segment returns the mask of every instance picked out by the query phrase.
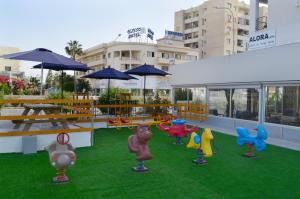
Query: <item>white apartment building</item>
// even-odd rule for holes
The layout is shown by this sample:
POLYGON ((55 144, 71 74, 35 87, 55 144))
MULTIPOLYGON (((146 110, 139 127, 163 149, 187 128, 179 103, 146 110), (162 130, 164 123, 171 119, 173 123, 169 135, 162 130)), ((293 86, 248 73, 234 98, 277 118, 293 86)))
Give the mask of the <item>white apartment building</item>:
MULTIPOLYGON (((196 62, 179 65, 174 66, 171 70, 171 84, 173 88, 173 93, 185 91, 185 93, 192 93, 192 95, 188 94, 185 99, 178 99, 196 103, 200 101, 208 104, 209 112, 208 121, 201 125, 211 127, 222 132, 229 132, 236 136, 236 127, 245 127, 253 129, 257 123, 263 124, 267 129, 269 136, 268 142, 278 145, 295 149, 300 150, 300 138, 299 134, 300 128, 300 61, 299 57, 300 47, 300 1, 294 0, 253 0, 250 2, 251 12, 250 29, 248 43, 249 51, 239 54, 228 56, 203 59, 196 62), (259 7, 264 5, 268 9, 267 14, 259 11, 259 7), (266 24, 261 26, 261 22, 262 16, 265 20, 266 24), (200 79, 198 74, 204 74, 200 79), (185 71, 185 76, 180 75, 185 71)), ((176 94, 173 99, 176 103, 176 94)))
POLYGON ((174 30, 180 32, 184 33, 185 46, 199 49, 199 53, 201 58, 229 55, 235 53, 240 53, 246 51, 246 46, 247 36, 249 32, 250 10, 249 5, 238 0, 208 0, 200 5, 189 9, 177 11, 175 14, 174 25, 174 30))
MULTIPOLYGON (((78 57, 79 61, 86 64, 94 70, 89 72, 89 73, 100 70, 109 66, 118 70, 123 71, 145 64, 153 65, 158 68, 168 72, 173 65, 178 64, 195 61, 198 59, 198 51, 184 46, 184 42, 181 40, 177 40, 165 38, 158 39, 156 44, 137 42, 118 42, 104 43, 84 50, 82 56, 78 57)), ((169 81, 169 77, 147 77, 146 89, 154 90, 157 89, 170 90, 171 88, 169 81)), ((138 80, 130 80, 128 81, 112 80, 110 86, 115 87, 140 90, 143 86, 143 78, 137 76, 138 80)), ((107 87, 107 80, 90 80, 93 89, 99 90, 107 87)), ((85 73, 79 72, 76 76, 81 76, 85 73)))
MULTIPOLYGON (((0 76, 7 76, 16 77, 14 78, 22 77, 24 76, 24 72, 21 72, 20 69, 20 61, 16 60, 0 59, 0 76)), ((20 52, 20 49, 19 49, 15 47, 6 47, 2 46, 4 47, 0 47, 0 55, 15 53, 20 52)))

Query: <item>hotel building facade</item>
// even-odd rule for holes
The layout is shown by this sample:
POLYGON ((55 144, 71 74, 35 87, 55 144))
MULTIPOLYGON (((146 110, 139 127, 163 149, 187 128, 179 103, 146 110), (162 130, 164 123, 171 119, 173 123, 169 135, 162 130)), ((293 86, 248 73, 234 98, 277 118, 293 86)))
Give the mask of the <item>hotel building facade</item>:
MULTIPOLYGON (((87 73, 89 73, 100 70, 108 66, 124 72, 125 71, 144 64, 154 65, 156 67, 169 73, 170 68, 174 65, 198 60, 198 51, 184 46, 183 40, 179 40, 167 38, 161 38, 163 39, 158 39, 156 44, 139 42, 118 42, 104 43, 84 50, 83 55, 76 59, 87 65, 94 70, 87 73)), ((153 93, 156 90, 163 90, 169 95, 171 87, 169 81, 170 76, 162 77, 156 77, 152 76, 147 78, 146 89, 153 93)), ((138 80, 131 80, 127 81, 113 80, 111 82, 111 87, 125 88, 136 92, 141 95, 140 89, 143 88, 143 78, 137 76, 138 80)), ((107 87, 107 80, 89 80, 93 89, 97 92, 107 87)), ((76 76, 80 77, 86 73, 78 72, 76 76)))
MULTIPOLYGON (((24 77, 24 72, 21 72, 20 69, 20 61, 16 60, 0 59, 0 76, 5 76, 9 77, 10 76, 14 78, 24 77)), ((20 49, 19 49, 15 47, 10 47, 2 46, 4 47, 0 47, 0 55, 15 53, 20 52, 20 49)))

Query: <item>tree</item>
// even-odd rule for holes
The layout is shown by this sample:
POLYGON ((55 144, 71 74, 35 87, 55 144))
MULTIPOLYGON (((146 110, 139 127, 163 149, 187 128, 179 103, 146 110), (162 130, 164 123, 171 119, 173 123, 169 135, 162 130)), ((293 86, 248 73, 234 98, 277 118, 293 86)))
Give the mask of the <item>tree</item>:
MULTIPOLYGON (((67 44, 67 46, 65 48, 65 52, 69 55, 75 60, 76 56, 78 56, 82 54, 83 53, 82 46, 78 41, 74 40, 70 40, 67 44)), ((76 92, 76 82, 75 71, 74 74, 74 92, 76 92)))
POLYGON ((91 91, 91 87, 89 81, 87 80, 81 79, 80 78, 77 82, 76 88, 77 86, 77 91, 82 93, 91 91))
POLYGON ((71 59, 72 57, 75 61, 76 56, 78 56, 82 54, 83 53, 82 46, 79 42, 75 40, 72 40, 68 42, 66 47, 65 48, 66 53, 71 56, 71 59))

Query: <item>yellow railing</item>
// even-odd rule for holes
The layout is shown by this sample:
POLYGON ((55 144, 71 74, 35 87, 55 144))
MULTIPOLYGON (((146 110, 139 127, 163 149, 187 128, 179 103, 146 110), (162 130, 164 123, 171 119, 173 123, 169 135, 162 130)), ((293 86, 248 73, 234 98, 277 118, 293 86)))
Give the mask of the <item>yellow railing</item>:
POLYGON ((8 114, 3 116, 3 110, 0 119, 1 120, 6 120, 11 121, 11 128, 13 131, 9 130, 8 132, 0 132, 0 137, 15 136, 45 135, 46 134, 57 134, 62 132, 67 133, 93 132, 93 122, 94 116, 92 111, 94 100, 62 99, 13 99, 11 100, 0 100, 0 105, 5 106, 19 107, 23 109, 20 110, 19 108, 15 109, 13 108, 14 111, 9 111, 10 109, 7 110, 8 114), (35 123, 47 123, 52 124, 56 128, 39 130, 33 128, 35 123), (77 125, 78 121, 84 120, 91 123, 91 128, 88 128, 77 125), (77 108, 74 106, 87 106, 90 108, 77 108), (70 126, 71 123, 77 123, 75 125, 70 126), (61 124, 61 127, 58 125, 61 124))
POLYGON ((146 120, 151 121, 160 119, 162 115, 168 114, 172 114, 173 110, 177 110, 177 117, 187 120, 203 121, 207 120, 207 105, 203 104, 126 104, 106 105, 98 104, 93 100, 81 99, 83 100, 75 99, 15 99, 10 100, 0 100, 0 105, 7 106, 20 107, 24 109, 22 115, 19 109, 19 114, 13 115, 9 114, 0 116, 0 121, 2 120, 11 121, 14 131, 6 132, 0 132, 0 137, 7 136, 43 135, 46 134, 56 134, 62 132, 69 133, 93 131, 93 122, 107 122, 107 118, 122 117, 129 118, 133 121, 142 120, 146 120), (71 123, 76 124, 70 128, 39 130, 33 129, 32 131, 31 126, 36 123, 47 123, 45 122, 54 124, 57 123, 61 123, 63 127, 67 127, 71 123), (54 105, 59 105, 60 109, 61 110, 52 112, 48 110, 43 110, 45 114, 41 114, 43 111, 39 111, 35 112, 34 106, 31 111, 26 111, 30 105, 36 105, 42 107, 49 104, 54 105), (83 122, 91 123, 91 128, 86 128, 79 125, 83 122), (25 125, 23 129, 19 126, 25 125), (95 114, 99 112, 101 114, 95 114))
POLYGON ((206 104, 184 104, 180 103, 178 104, 177 105, 177 116, 186 120, 199 121, 206 121, 207 119, 207 113, 208 113, 206 104))

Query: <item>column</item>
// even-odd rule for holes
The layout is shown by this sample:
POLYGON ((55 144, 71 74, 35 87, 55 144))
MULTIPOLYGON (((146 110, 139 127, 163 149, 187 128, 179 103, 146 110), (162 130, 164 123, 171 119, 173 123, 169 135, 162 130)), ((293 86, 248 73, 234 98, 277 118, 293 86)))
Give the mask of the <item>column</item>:
POLYGON ((258 120, 260 124, 263 124, 265 120, 265 106, 266 102, 265 104, 266 87, 262 85, 260 85, 259 92, 259 116, 258 120))
POLYGON ((256 32, 257 20, 259 17, 259 0, 251 0, 250 3, 250 33, 256 32))

